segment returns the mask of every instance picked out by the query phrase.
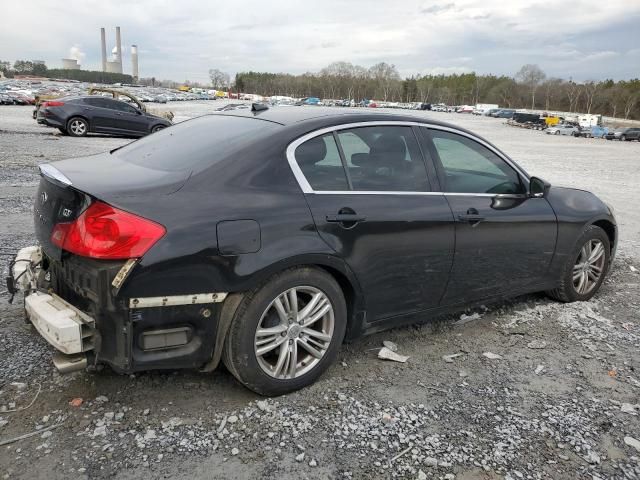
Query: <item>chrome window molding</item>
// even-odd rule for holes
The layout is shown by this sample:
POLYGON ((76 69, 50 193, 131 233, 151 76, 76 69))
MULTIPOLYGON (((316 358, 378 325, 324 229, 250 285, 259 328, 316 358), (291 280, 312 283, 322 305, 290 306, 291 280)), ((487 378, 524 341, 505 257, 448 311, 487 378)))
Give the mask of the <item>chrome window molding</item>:
POLYGON ((529 178, 528 174, 497 149, 480 138, 466 132, 453 128, 435 124, 406 121, 390 121, 381 121, 358 122, 331 126, 316 130, 300 137, 289 144, 286 150, 287 160, 294 175, 303 192, 307 194, 327 194, 400 195, 435 195, 468 196, 498 197, 507 198, 521 198, 527 196, 526 194, 497 194, 453 192, 434 192, 380 191, 357 191, 353 190, 343 191, 316 191, 311 187, 295 159, 295 151, 299 145, 315 137, 340 130, 371 126, 414 126, 437 130, 445 131, 464 136, 482 145, 491 151, 504 161, 528 182, 529 178))

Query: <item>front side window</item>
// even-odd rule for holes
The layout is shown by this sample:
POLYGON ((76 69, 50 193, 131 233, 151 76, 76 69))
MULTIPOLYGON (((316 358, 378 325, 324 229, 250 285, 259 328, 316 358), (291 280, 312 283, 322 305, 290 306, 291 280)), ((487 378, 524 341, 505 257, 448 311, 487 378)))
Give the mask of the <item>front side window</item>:
POLYGON ((523 194, 526 190, 517 172, 506 162, 492 151, 477 142, 464 136, 442 131, 431 130, 431 136, 439 158, 445 180, 445 191, 455 193, 523 194))
POLYGON ((137 110, 129 105, 122 101, 116 100, 112 100, 108 99, 106 100, 108 103, 107 108, 111 108, 110 109, 128 113, 136 113, 137 110))

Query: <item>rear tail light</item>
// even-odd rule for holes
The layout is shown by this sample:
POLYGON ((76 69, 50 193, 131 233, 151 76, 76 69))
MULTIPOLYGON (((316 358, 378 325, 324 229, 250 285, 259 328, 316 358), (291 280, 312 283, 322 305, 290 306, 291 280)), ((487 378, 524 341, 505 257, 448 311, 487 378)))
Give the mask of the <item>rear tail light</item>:
POLYGON ((68 223, 59 223, 54 227, 51 237, 51 243, 69 252, 82 256, 99 259, 125 259, 142 257, 166 232, 165 228, 161 225, 133 214, 123 211, 99 201, 95 201, 75 221, 68 223))
POLYGON ((51 107, 64 106, 64 102, 58 101, 48 101, 42 103, 41 107, 51 107))

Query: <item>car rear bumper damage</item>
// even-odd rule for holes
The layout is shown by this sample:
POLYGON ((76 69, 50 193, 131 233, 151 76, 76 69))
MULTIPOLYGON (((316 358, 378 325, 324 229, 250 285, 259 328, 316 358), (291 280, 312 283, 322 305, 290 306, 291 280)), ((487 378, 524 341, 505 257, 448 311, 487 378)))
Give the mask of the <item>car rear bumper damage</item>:
POLYGON ((11 293, 24 293, 26 317, 40 335, 57 350, 53 360, 56 367, 62 373, 83 369, 88 365, 107 364, 117 371, 123 373, 154 369, 199 368, 212 360, 220 311, 228 293, 218 292, 173 296, 122 298, 118 296, 119 288, 132 268, 132 262, 100 262, 71 256, 60 261, 49 259, 38 246, 21 249, 14 260, 7 283, 11 293))

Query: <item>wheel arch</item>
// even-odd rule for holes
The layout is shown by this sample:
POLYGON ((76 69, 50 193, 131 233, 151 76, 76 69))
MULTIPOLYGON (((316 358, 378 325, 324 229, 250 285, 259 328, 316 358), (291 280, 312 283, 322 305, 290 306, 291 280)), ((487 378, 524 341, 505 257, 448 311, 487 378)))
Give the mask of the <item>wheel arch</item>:
POLYGON ((603 229, 607 235, 609 239, 610 243, 610 249, 613 251, 615 247, 617 239, 617 230, 615 224, 607 219, 598 219, 600 220, 592 221, 591 225, 597 226, 603 229))
POLYGON ((67 129, 69 122, 73 120, 74 119, 79 118, 87 122, 88 128, 88 132, 91 131, 92 125, 91 121, 85 116, 81 114, 76 114, 72 115, 66 120, 65 125, 65 129, 67 129))
MULTIPOLYGON (((338 284, 344 294, 347 311, 347 331, 345 339, 357 337, 362 328, 360 322, 363 317, 361 313, 364 309, 364 298, 359 284, 355 276, 341 260, 324 254, 325 261, 317 259, 292 263, 288 262, 275 269, 270 269, 269 275, 260 282, 262 286, 272 277, 286 270, 298 268, 315 268, 329 274, 338 284)), ((238 308, 245 297, 246 292, 238 292, 229 294, 223 305, 219 318, 212 358, 200 369, 204 372, 213 371, 219 365, 228 331, 238 308)))

